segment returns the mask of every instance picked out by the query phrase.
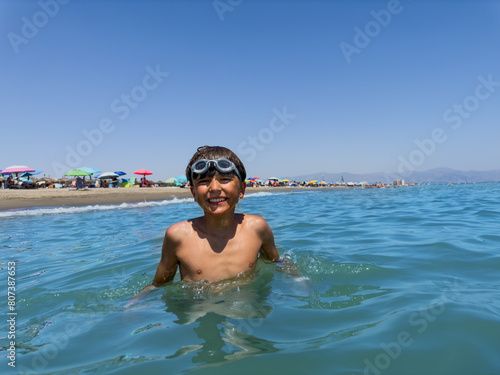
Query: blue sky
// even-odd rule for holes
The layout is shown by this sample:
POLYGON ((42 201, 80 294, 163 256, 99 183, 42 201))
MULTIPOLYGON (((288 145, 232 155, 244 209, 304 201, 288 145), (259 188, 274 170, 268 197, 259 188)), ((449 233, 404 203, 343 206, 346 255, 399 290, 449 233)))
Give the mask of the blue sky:
POLYGON ((4 0, 0 1, 0 89, 2 140, 0 168, 23 163, 57 178, 70 169, 82 166, 99 168, 104 171, 150 169, 154 180, 184 174, 185 166, 198 145, 223 145, 234 150, 246 165, 249 176, 284 177, 317 172, 400 172, 445 167, 466 170, 499 169, 500 153, 500 3, 496 1, 460 0, 343 1, 203 0, 195 1, 51 0, 32 1, 4 0))

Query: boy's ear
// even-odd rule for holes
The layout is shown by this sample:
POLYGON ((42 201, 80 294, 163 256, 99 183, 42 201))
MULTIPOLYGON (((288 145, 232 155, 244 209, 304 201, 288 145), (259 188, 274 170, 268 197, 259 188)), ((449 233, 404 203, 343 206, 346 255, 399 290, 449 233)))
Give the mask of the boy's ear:
POLYGON ((246 187, 246 183, 243 181, 241 182, 240 183, 240 191, 238 196, 241 200, 244 196, 244 195, 246 187))

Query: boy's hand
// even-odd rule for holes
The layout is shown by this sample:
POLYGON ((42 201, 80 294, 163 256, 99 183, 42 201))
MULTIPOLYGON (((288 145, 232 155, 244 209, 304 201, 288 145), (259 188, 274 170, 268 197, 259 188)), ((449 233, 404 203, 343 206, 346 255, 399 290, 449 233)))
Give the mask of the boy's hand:
POLYGON ((289 258, 285 256, 285 257, 280 259, 276 261, 277 265, 278 265, 277 270, 285 273, 293 277, 293 280, 301 285, 301 289, 309 294, 312 288, 310 283, 310 279, 305 276, 301 276, 297 267, 289 258))
POLYGON ((139 291, 139 293, 133 297, 132 298, 124 307, 127 308, 139 302, 143 297, 149 293, 154 289, 156 287, 150 284, 151 285, 148 285, 139 291))

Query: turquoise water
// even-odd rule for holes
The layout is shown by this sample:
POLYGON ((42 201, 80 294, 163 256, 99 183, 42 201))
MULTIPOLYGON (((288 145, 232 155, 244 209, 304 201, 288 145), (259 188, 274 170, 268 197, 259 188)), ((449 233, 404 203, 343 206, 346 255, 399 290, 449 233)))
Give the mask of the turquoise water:
POLYGON ((137 303, 128 305, 135 293, 151 281, 158 263, 164 230, 172 223, 200 215, 200 208, 189 199, 147 203, 71 208, 49 208, 0 212, 2 296, 0 304, 3 318, 0 370, 1 374, 292 374, 500 374, 500 182, 449 186, 420 186, 391 189, 316 190, 286 194, 260 193, 244 197, 237 210, 263 216, 273 229, 280 254, 294 262, 308 282, 300 283, 274 264, 259 261, 257 277, 249 284, 218 292, 203 284, 193 286, 179 281, 155 290, 137 303), (8 367, 7 262, 16 262, 16 368, 8 367))

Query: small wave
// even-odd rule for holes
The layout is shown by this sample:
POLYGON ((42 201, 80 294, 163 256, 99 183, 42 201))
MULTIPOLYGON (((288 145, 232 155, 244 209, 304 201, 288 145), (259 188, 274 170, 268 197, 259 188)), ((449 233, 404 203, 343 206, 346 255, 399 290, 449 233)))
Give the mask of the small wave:
POLYGON ((258 197, 274 196, 279 195, 285 195, 292 194, 292 192, 258 192, 254 193, 251 193, 245 194, 245 198, 258 197))
POLYGON ((0 218, 32 217, 37 216, 67 214, 77 214, 89 212, 136 208, 163 206, 172 204, 193 203, 193 198, 175 198, 171 200, 151 201, 105 205, 72 206, 62 207, 39 208, 21 209, 0 211, 0 218))

